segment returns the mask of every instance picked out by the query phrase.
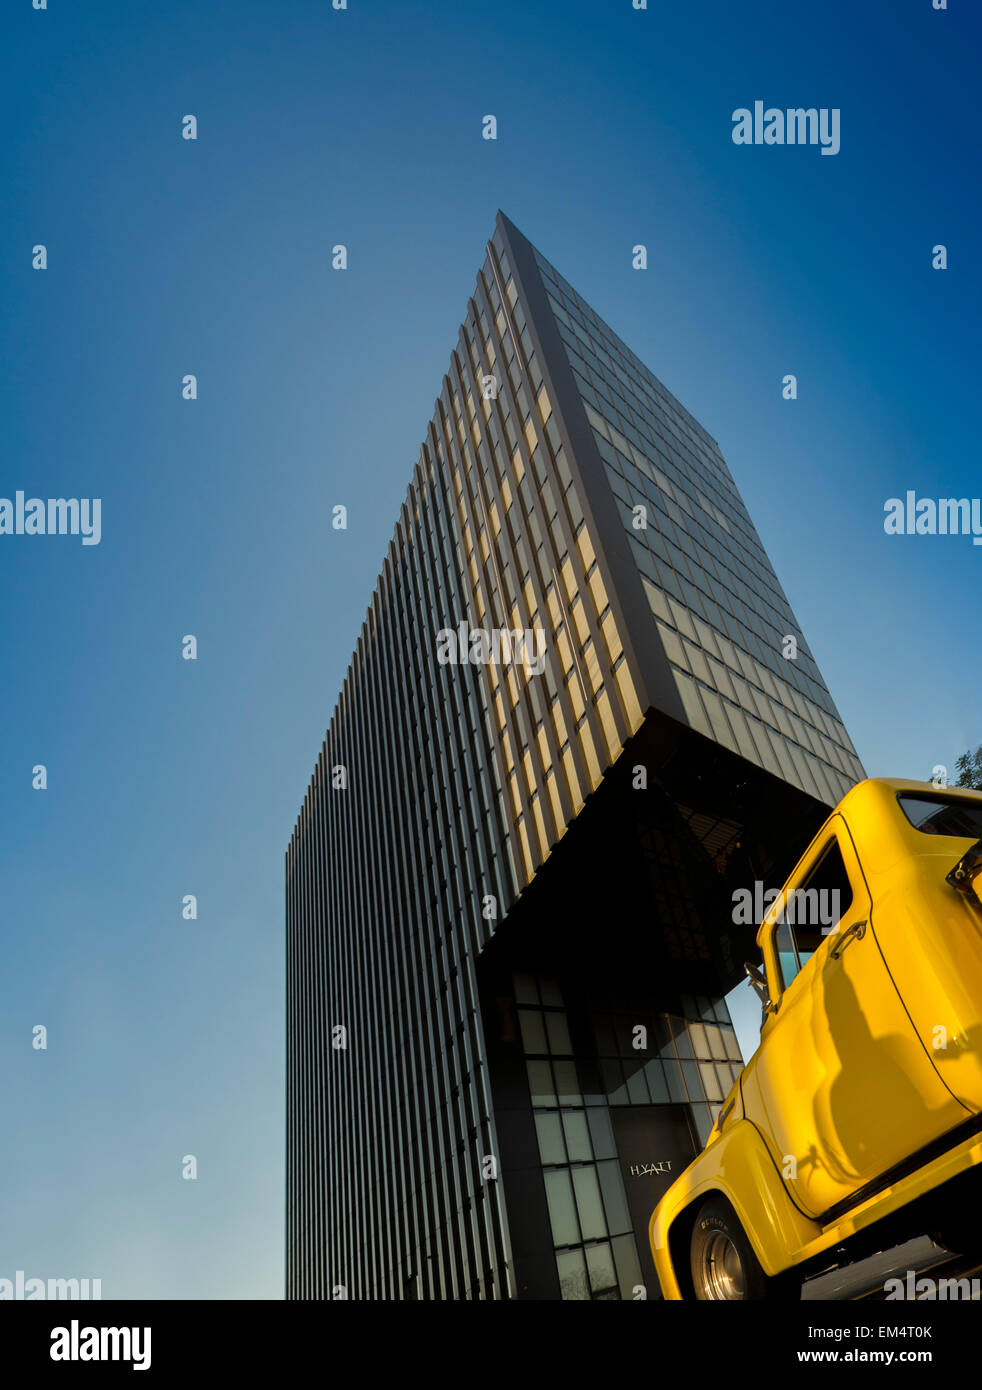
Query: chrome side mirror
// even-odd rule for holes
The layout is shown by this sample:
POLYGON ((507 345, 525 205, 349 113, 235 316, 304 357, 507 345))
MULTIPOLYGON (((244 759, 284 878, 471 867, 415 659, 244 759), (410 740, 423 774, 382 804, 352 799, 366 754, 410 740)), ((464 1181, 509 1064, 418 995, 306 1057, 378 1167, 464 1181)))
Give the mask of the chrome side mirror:
POLYGON ((772 1006, 769 994, 769 988, 765 977, 761 969, 750 962, 746 962, 744 966, 745 973, 752 987, 760 1000, 762 1008, 765 1014, 770 1011, 772 1006))

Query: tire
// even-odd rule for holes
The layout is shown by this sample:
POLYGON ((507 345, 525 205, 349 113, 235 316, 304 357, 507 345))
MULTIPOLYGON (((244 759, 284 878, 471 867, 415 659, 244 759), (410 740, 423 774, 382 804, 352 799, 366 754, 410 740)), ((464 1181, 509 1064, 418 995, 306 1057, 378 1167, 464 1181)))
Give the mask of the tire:
POLYGON ((768 1277, 761 1266, 743 1229, 729 1204, 721 1198, 713 1198, 704 1203, 696 1215, 690 1242, 690 1270, 695 1300, 707 1301, 801 1300, 801 1281, 790 1271, 773 1278, 768 1277))

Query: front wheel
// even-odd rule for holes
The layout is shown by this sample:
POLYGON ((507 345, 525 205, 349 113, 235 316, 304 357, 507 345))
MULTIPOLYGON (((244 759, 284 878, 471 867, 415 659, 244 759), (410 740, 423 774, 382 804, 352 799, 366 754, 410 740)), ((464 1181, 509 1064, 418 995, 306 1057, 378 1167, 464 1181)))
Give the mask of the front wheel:
POLYGON ((690 1249, 690 1269, 695 1298, 700 1301, 741 1301, 779 1299, 800 1299, 800 1281, 791 1272, 770 1279, 762 1268, 743 1229, 729 1204, 721 1199, 715 1198, 705 1202, 697 1214, 692 1231, 690 1249))

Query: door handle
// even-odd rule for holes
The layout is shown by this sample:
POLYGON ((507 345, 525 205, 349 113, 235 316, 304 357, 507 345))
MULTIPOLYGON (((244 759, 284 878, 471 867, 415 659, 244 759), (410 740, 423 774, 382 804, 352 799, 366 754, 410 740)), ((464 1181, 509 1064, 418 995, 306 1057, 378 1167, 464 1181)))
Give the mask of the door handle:
POLYGON ((865 935, 867 924, 866 919, 854 923, 840 936, 839 940, 831 950, 830 955, 832 959, 838 959, 852 940, 862 939, 865 935))

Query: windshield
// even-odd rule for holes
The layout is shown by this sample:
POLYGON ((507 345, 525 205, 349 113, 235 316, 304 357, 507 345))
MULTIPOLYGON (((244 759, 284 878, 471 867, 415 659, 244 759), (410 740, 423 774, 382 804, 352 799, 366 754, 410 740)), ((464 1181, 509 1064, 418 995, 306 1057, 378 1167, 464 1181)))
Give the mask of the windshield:
POLYGON ((897 798, 900 806, 911 825, 922 833, 976 839, 982 838, 982 799, 978 802, 945 797, 902 795, 897 798))

